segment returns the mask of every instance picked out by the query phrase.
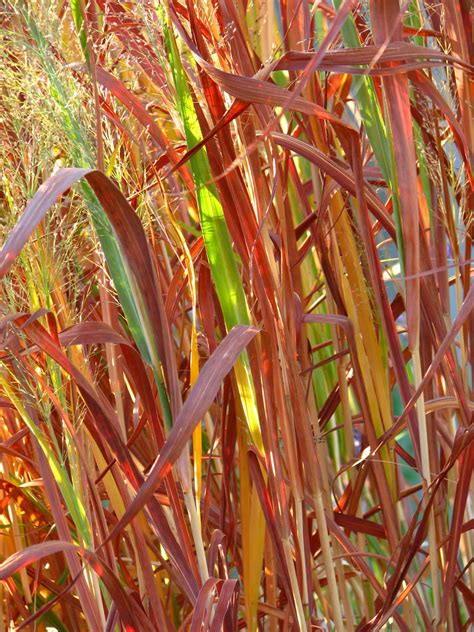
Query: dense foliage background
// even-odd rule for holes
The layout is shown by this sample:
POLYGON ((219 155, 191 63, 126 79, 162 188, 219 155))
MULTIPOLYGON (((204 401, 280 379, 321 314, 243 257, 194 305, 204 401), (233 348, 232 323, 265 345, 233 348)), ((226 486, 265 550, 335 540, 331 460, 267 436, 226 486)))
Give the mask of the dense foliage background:
POLYGON ((474 621, 473 508, 472 504, 474 331, 472 275, 473 201, 471 164, 474 149, 471 14, 468 0, 327 0, 4 0, 0 5, 0 277, 0 630, 193 630, 468 630, 474 621))

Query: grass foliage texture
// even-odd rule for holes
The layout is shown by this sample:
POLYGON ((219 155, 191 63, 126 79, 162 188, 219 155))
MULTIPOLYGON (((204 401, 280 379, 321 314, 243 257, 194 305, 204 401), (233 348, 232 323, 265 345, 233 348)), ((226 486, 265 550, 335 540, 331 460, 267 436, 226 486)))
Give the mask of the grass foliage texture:
POLYGON ((3 0, 0 13, 0 630, 221 632, 470 630, 474 621, 474 595, 472 473, 474 461, 474 291, 472 282, 474 118, 472 8, 467 0, 3 0))

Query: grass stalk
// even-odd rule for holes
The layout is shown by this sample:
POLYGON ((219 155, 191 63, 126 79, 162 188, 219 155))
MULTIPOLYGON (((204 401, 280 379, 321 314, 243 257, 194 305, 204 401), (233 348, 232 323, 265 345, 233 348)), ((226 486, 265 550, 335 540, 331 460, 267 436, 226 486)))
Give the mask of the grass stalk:
MULTIPOLYGON (((428 543, 430 559, 430 570, 432 586, 434 625, 439 626, 441 613, 438 557, 438 548, 436 538, 436 530, 435 523, 434 510, 432 507, 429 512, 428 523, 428 543)), ((425 410, 425 405, 423 393, 421 393, 417 405, 417 413, 419 421, 423 484, 425 494, 430 494, 429 489, 432 479, 429 450, 427 422, 425 410)), ((418 348, 413 351, 414 380, 416 389, 420 384, 422 379, 421 361, 418 348)))
POLYGON ((328 588, 328 595, 336 632, 343 632, 344 628, 341 606, 341 602, 332 559, 333 553, 332 553, 330 537, 327 527, 322 495, 317 493, 313 496, 316 519, 320 536, 322 555, 327 576, 328 588))

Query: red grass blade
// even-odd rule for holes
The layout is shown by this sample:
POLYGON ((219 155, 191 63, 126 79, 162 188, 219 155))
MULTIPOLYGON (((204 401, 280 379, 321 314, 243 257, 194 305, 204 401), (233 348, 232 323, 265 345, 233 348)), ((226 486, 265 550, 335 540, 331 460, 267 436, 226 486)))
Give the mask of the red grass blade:
POLYGON ((0 564, 0 580, 5 580, 21 569, 48 556, 69 551, 77 552, 87 560, 97 574, 101 577, 117 607, 123 624, 127 630, 142 630, 152 632, 153 628, 143 612, 132 598, 128 597, 123 590, 117 578, 100 559, 96 554, 71 543, 55 540, 33 545, 15 553, 6 560, 0 564))
POLYGON ((160 453, 152 467, 146 480, 120 520, 109 535, 107 541, 115 537, 133 518, 146 504, 156 490, 159 484, 169 472, 188 442, 194 429, 215 398, 223 379, 231 370, 237 359, 259 330, 251 326, 235 326, 213 353, 202 369, 196 382, 186 400, 160 453))

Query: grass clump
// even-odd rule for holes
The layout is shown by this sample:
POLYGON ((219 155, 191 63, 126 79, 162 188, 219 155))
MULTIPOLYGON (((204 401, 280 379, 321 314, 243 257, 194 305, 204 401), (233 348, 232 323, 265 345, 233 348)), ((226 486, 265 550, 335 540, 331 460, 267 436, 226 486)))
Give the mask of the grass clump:
POLYGON ((1 290, 0 311, 0 629, 97 630, 450 630, 468 630, 472 624, 473 305, 472 274, 472 64, 466 3, 236 2, 3 2, 0 32, 1 290))

